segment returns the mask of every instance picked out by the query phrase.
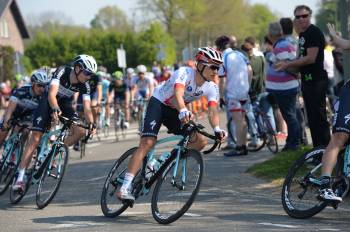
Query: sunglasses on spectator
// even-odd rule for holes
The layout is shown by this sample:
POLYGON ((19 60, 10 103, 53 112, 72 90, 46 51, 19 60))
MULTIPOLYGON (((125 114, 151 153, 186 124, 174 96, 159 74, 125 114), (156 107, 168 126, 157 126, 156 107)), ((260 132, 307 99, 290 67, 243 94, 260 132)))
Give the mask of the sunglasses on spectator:
POLYGON ((93 73, 87 70, 83 70, 83 74, 86 76, 90 76, 94 74, 93 73))
POLYGON ((299 19, 303 18, 304 19, 308 17, 310 15, 308 14, 304 14, 302 15, 295 15, 295 19, 299 19))

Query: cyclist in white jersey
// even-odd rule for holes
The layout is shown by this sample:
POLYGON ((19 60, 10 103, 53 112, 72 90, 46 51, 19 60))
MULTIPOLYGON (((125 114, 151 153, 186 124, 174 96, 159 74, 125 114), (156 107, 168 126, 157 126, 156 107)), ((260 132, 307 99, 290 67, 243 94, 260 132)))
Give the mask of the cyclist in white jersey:
POLYGON ((142 65, 138 65, 137 68, 137 75, 132 78, 131 80, 132 98, 135 99, 149 99, 153 91, 153 89, 154 85, 152 81, 147 75, 147 70, 146 66, 142 65))
MULTIPOLYGON (((123 185, 117 193, 118 199, 134 201, 135 199, 131 192, 130 186, 135 175, 139 169, 145 156, 154 145, 156 141, 159 130, 162 124, 166 126, 171 133, 181 135, 183 131, 182 125, 190 121, 192 114, 186 107, 186 104, 191 102, 205 95, 208 99, 209 111, 209 121, 214 130, 215 134, 222 140, 225 138, 227 133, 219 127, 219 115, 217 109, 217 105, 219 97, 219 91, 218 87, 213 81, 222 62, 221 53, 214 49, 209 47, 200 48, 196 56, 196 71, 188 67, 180 67, 167 81, 156 87, 154 93, 149 102, 144 120, 139 147, 134 153, 128 164, 128 169, 125 175, 123 185)), ((191 136, 189 148, 201 151, 208 142, 202 135, 196 133, 191 136)))

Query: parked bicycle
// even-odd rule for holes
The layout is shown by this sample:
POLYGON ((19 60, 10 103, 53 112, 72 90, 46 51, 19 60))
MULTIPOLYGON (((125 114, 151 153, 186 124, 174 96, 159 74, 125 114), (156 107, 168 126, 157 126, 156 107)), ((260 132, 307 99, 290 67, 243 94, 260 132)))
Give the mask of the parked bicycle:
MULTIPOLYGON (((290 217, 302 219, 311 217, 322 211, 327 205, 331 205, 335 209, 337 209, 339 203, 332 202, 328 202, 318 198, 320 186, 321 184, 319 180, 321 175, 322 157, 325 151, 325 147, 319 147, 311 150, 302 155, 291 167, 284 181, 282 191, 282 204, 285 211, 290 217)), ((337 164, 331 178, 332 188, 335 194, 343 198, 348 194, 350 186, 350 145, 349 145, 339 153, 337 164)))
MULTIPOLYGON (((69 155, 68 147, 63 142, 68 133, 68 131, 71 125, 75 125, 88 130, 88 126, 78 123, 79 118, 73 118, 69 119, 60 115, 59 118, 63 125, 61 128, 53 131, 49 131, 44 134, 41 140, 35 156, 35 160, 34 164, 26 173, 25 180, 26 178, 26 186, 24 192, 11 189, 10 194, 10 201, 14 204, 18 203, 24 196, 28 190, 31 184, 38 184, 36 194, 36 203, 38 208, 41 209, 47 206, 51 202, 58 190, 63 178, 67 164, 69 155), (53 141, 49 139, 53 136, 57 138, 53 141)), ((12 186, 14 185, 16 178, 14 178, 12 186)))
MULTIPOLYGON (((157 141, 153 149, 147 155, 144 160, 142 167, 135 176, 132 186, 132 192, 136 199, 143 195, 147 195, 151 189, 153 184, 156 183, 153 191, 151 203, 152 215, 157 222, 163 224, 168 224, 174 222, 184 214, 191 206, 199 190, 202 179, 204 169, 202 154, 198 151, 187 148, 190 136, 193 132, 197 132, 216 141, 209 150, 202 152, 205 154, 212 152, 221 142, 214 136, 203 131, 204 127, 202 125, 192 122, 187 125, 186 136, 171 136, 157 141), (155 155, 160 144, 171 142, 172 141, 179 141, 171 152, 165 152, 157 159, 155 155)), ((104 184, 101 197, 101 208, 104 215, 108 217, 115 217, 121 214, 129 207, 133 207, 130 201, 121 201, 116 197, 116 193, 122 185, 129 160, 132 155, 137 148, 135 147, 125 152, 116 162, 109 173, 104 184)))
POLYGON ((25 129, 29 126, 16 121, 12 122, 13 128, 11 133, 4 144, 3 147, 2 159, 0 161, 0 195, 6 192, 9 186, 12 182, 16 172, 16 170, 21 160, 24 144, 26 140, 28 133, 29 132, 25 129))
MULTIPOLYGON (((268 116, 261 108, 258 100, 252 102, 253 113, 255 120, 254 125, 250 125, 250 121, 246 115, 246 120, 250 134, 251 139, 254 135, 251 128, 255 126, 257 134, 254 136, 257 136, 257 142, 256 146, 247 146, 248 151, 255 152, 260 150, 266 145, 269 150, 273 153, 278 153, 278 144, 276 134, 271 124, 268 116)), ((228 133, 233 142, 235 140, 235 134, 233 130, 233 120, 231 116, 227 123, 228 133)))

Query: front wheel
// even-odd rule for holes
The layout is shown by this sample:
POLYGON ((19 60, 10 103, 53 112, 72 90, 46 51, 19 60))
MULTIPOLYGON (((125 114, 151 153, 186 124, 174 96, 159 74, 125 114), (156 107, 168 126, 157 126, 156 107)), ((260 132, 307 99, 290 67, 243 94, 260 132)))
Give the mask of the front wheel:
POLYGON ((20 144, 13 144, 12 147, 5 152, 3 154, 3 158, 0 162, 0 195, 1 195, 6 192, 7 189, 11 183, 15 175, 16 171, 17 168, 20 162, 21 156, 22 151, 21 150, 20 144))
POLYGON ((163 174, 159 176, 158 180, 153 192, 151 205, 153 218, 160 224, 168 224, 173 222, 180 218, 190 207, 195 199, 196 196, 199 191, 202 178, 204 165, 203 164, 203 160, 200 152, 193 150, 189 150, 184 154, 182 154, 177 167, 176 162, 176 157, 172 160, 166 168, 163 174))
POLYGON ((116 217, 122 213, 128 208, 129 204, 124 203, 117 198, 116 194, 119 190, 123 183, 125 173, 126 173, 129 160, 137 148, 134 147, 125 152, 115 163, 109 173, 107 177, 103 186, 100 203, 103 214, 107 217, 113 218, 116 217))
POLYGON ((61 146, 53 147, 55 154, 51 157, 51 161, 48 164, 40 179, 37 189, 36 196, 36 203, 38 208, 40 209, 44 208, 51 202, 58 190, 62 181, 68 161, 69 152, 66 144, 61 146))
POLYGON ((284 210, 290 216, 294 218, 303 219, 311 217, 323 210, 327 205, 327 203, 318 199, 319 189, 320 185, 317 182, 321 175, 321 169, 322 165, 321 161, 325 150, 324 148, 314 148, 303 155, 293 164, 288 173, 283 184, 281 197, 284 210))

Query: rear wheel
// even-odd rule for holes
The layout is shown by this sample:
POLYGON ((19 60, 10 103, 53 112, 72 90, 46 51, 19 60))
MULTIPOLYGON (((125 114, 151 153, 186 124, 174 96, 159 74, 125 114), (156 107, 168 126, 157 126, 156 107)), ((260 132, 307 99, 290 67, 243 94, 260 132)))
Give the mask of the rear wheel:
POLYGON ((315 148, 301 156, 293 165, 290 169, 285 179, 282 190, 282 204, 285 211, 288 215, 294 218, 302 219, 311 217, 323 210, 327 206, 327 202, 322 201, 318 199, 319 189, 319 184, 316 184, 316 180, 320 178, 322 165, 321 161, 325 150, 324 148, 315 148))
MULTIPOLYGON (((119 200, 116 195, 123 183, 125 173, 126 173, 129 160, 137 148, 136 147, 130 149, 123 154, 115 163, 108 175, 103 186, 100 203, 103 214, 107 217, 113 218, 116 217, 122 213, 128 208, 129 204, 126 203, 119 200)), ((137 175, 136 177, 133 179, 137 179, 137 175)))
POLYGON ((152 197, 152 214, 155 220, 161 224, 168 224, 173 222, 180 218, 191 206, 200 188, 203 172, 203 160, 201 154, 197 151, 193 150, 190 150, 181 156, 176 174, 174 178, 174 170, 176 166, 176 157, 174 157, 162 175, 160 175, 155 186, 152 197))
POLYGON ((18 166, 20 162, 22 151, 20 145, 21 144, 12 144, 12 147, 4 151, 3 158, 0 162, 0 195, 1 195, 6 192, 14 177, 18 166))
POLYGON ((36 203, 38 208, 41 209, 47 206, 51 202, 58 190, 62 181, 68 161, 69 152, 66 145, 56 147, 56 150, 41 177, 37 188, 36 197, 36 203))

